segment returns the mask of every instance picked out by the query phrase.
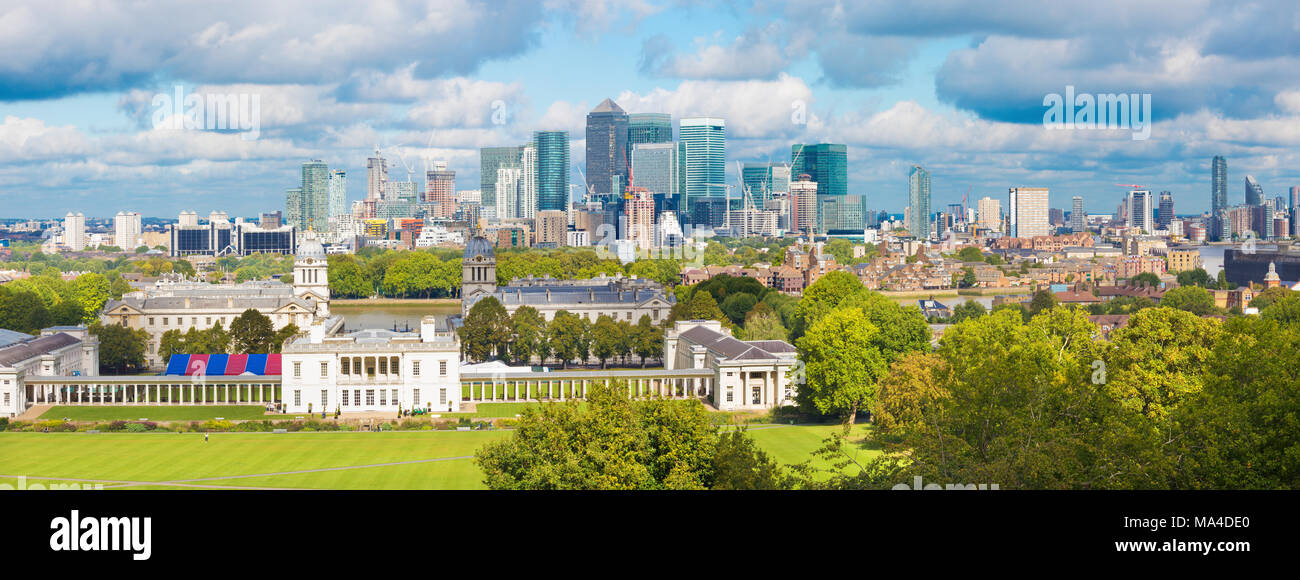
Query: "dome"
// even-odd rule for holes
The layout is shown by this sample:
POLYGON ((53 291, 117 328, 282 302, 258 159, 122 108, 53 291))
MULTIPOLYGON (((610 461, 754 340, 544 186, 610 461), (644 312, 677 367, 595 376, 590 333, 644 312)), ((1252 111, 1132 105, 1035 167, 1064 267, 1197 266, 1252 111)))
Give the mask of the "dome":
POLYGON ((322 260, 326 260, 326 254, 322 244, 313 237, 305 237, 300 243, 296 255, 296 259, 312 258, 322 260))
POLYGON ((467 242, 463 257, 463 262, 470 262, 474 257, 483 256, 490 260, 494 260, 494 251, 492 245, 486 238, 479 236, 475 236, 467 242))

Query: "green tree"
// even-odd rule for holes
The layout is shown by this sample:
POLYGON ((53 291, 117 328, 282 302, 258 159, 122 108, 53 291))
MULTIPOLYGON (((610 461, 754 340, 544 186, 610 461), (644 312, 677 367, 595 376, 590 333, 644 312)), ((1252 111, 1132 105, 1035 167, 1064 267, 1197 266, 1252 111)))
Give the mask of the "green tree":
POLYGON ((520 306, 511 318, 511 326, 513 333, 513 340, 510 346, 510 352, 513 358, 523 364, 528 364, 532 357, 540 352, 542 344, 546 342, 547 325, 542 315, 534 308, 530 306, 520 306))
POLYGON ((949 322, 955 324, 968 319, 978 318, 987 314, 987 309, 979 302, 972 300, 968 300, 952 308, 952 315, 949 322))
POLYGON ((158 352, 160 358, 166 360, 175 354, 187 354, 186 347, 185 336, 179 329, 170 329, 161 334, 158 352))
POLYGON ((664 334, 662 328, 655 325, 649 315, 642 315, 638 321, 633 333, 633 350, 641 359, 641 366, 645 367, 647 358, 660 358, 663 354, 664 334))
POLYGON ((8 287, 14 283, 0 287, 0 328, 8 329, 29 334, 37 334, 42 329, 50 326, 52 322, 52 317, 45 303, 37 293, 28 291, 16 291, 8 287))
POLYGON ((946 361, 938 354, 914 352, 902 356, 891 365, 888 374, 881 379, 872 411, 873 425, 884 431, 923 427, 925 419, 939 412, 939 402, 950 396, 945 386, 948 382, 946 361))
POLYGON ((128 370, 139 371, 145 367, 145 352, 148 341, 148 332, 142 329, 134 330, 115 324, 104 325, 97 322, 89 326, 89 332, 99 340, 99 361, 101 374, 126 374, 128 370))
POLYGON ((1046 289, 1042 289, 1035 292, 1028 306, 1028 311, 1030 316, 1034 316, 1042 312, 1056 307, 1060 302, 1052 291, 1046 289))
POLYGON ((963 262, 983 262, 985 259, 983 252, 978 248, 974 246, 967 246, 962 248, 956 253, 956 257, 963 262))
POLYGON ((1159 278, 1156 274, 1149 272, 1142 272, 1130 278, 1130 282, 1135 285, 1150 287, 1154 288, 1159 286, 1161 282, 1159 278))
POLYGON ((746 315, 744 327, 740 334, 743 339, 748 341, 767 340, 787 340, 787 332, 782 323, 780 316, 765 302, 761 302, 746 315))
POLYGON ((854 422, 858 410, 870 408, 873 402, 878 379, 885 373, 887 363, 874 340, 879 332, 861 309, 848 308, 832 311, 816 321, 804 336, 797 340, 799 357, 803 361, 806 383, 799 388, 796 395, 802 405, 815 407, 821 413, 843 416, 850 425, 854 422))
POLYGON ((1210 292, 1202 288, 1194 286, 1181 286, 1165 292, 1160 304, 1165 307, 1189 312, 1197 316, 1203 316, 1218 313, 1219 311, 1210 292))
POLYGON ((741 325, 749 311, 753 308, 758 301, 756 297, 752 294, 741 292, 728 295, 722 302, 720 306, 721 310, 734 325, 741 325))
POLYGON ((581 318, 578 315, 562 310, 557 312, 547 327, 547 340, 555 357, 561 360, 563 368, 567 368, 567 363, 579 357, 579 347, 584 330, 581 318))
POLYGON ((476 302, 470 309, 462 326, 456 329, 462 342, 462 349, 467 358, 477 361, 490 360, 497 352, 504 353, 508 351, 511 336, 509 315, 505 308, 495 297, 487 296, 476 302))
POLYGON ((1192 270, 1179 272, 1176 277, 1178 286, 1197 286, 1205 288, 1209 288, 1215 285, 1204 268, 1197 268, 1192 270))
MULTIPOLYGON (((1202 388, 1202 376, 1220 333, 1220 325, 1217 319, 1202 318, 1194 313, 1163 307, 1146 309, 1131 315, 1126 325, 1110 334, 1110 347, 1105 357, 1107 378, 1103 390, 1131 411, 1155 418, 1163 417, 1202 388)), ((1194 287, 1180 287, 1201 292, 1206 290, 1194 287)))
POLYGON ((329 256, 329 274, 328 278, 331 295, 342 298, 360 298, 369 297, 374 291, 373 283, 369 279, 366 273, 351 256, 329 256))
POLYGON ((271 352, 276 353, 282 352, 284 342, 301 331, 295 324, 290 323, 276 332, 273 336, 271 347, 271 352))
POLYGON ((103 275, 96 273, 87 273, 76 278, 72 284, 74 297, 82 312, 82 323, 89 324, 97 320, 104 305, 111 298, 111 290, 110 283, 103 275))
POLYGON ((601 368, 606 368, 607 361, 621 352, 621 345, 623 338, 617 323, 607 315, 600 315, 593 326, 592 331, 592 353, 601 363, 601 368))
POLYGON ((796 308, 795 323, 791 329, 791 337, 797 339, 819 318, 840 305, 859 300, 868 292, 857 277, 847 272, 836 270, 828 273, 806 288, 796 308))
POLYGON ((276 335, 273 324, 269 318, 255 309, 248 308, 231 322, 229 331, 235 354, 264 354, 273 352, 273 346, 276 335))
POLYGON ((207 347, 207 352, 213 354, 230 353, 232 344, 232 336, 224 327, 221 321, 218 320, 212 327, 203 332, 204 336, 204 341, 207 347))

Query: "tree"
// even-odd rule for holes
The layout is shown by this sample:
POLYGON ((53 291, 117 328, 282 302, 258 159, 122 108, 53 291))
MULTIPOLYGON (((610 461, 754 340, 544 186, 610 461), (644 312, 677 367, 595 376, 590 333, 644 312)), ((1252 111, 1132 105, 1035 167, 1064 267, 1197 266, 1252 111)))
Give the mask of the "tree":
POLYGON ((1150 287, 1154 288, 1159 286, 1161 282, 1159 278, 1156 274, 1149 272, 1142 272, 1130 278, 1130 282, 1135 285, 1150 287))
POLYGON ((273 324, 269 318, 252 308, 246 310, 232 321, 230 327, 230 335, 235 354, 263 354, 272 352, 275 336, 273 324))
POLYGON ((787 340, 787 332, 781 321, 780 316, 765 302, 761 302, 746 315, 744 327, 739 334, 746 341, 769 340, 787 340))
POLYGON ((979 302, 972 300, 968 300, 956 306, 952 310, 952 315, 949 322, 955 324, 968 319, 978 318, 987 314, 987 309, 979 302))
POLYGON ((373 283, 369 280, 366 274, 351 256, 330 256, 328 260, 329 266, 329 274, 328 278, 331 295, 342 298, 359 298, 372 296, 374 290, 373 283))
POLYGON ((100 373, 105 374, 125 374, 128 369, 137 371, 145 366, 145 352, 149 337, 144 329, 133 330, 121 325, 112 324, 106 325, 96 322, 89 327, 89 332, 99 340, 99 353, 100 373))
POLYGON ((753 308, 758 301, 755 295, 741 291, 740 293, 730 294, 723 300, 720 306, 721 310, 735 326, 742 324, 745 319, 746 314, 753 308))
POLYGON ((985 259, 983 252, 978 248, 974 246, 967 246, 962 248, 956 253, 956 257, 963 262, 983 262, 985 259))
POLYGON ((832 311, 816 321, 806 334, 797 341, 799 357, 803 362, 806 381, 797 392, 801 405, 814 407, 823 414, 843 415, 848 423, 852 424, 859 409, 869 409, 874 400, 877 382, 885 372, 888 363, 873 340, 879 332, 860 308, 847 308, 832 311))
POLYGON ((795 323, 791 329, 791 337, 797 339, 820 317, 842 304, 861 298, 867 291, 858 278, 847 272, 837 270, 828 273, 806 288, 796 308, 795 323))
POLYGON ((579 356, 579 344, 582 339, 583 329, 582 319, 578 315, 562 310, 557 312, 547 327, 547 341, 556 357, 561 360, 563 368, 567 368, 567 363, 579 356))
MULTIPOLYGON (((1203 318, 1193 313, 1165 307, 1146 309, 1132 315, 1125 326, 1114 331, 1110 337, 1110 347, 1105 357, 1107 378, 1103 390, 1129 410, 1155 418, 1163 417, 1202 388, 1202 376, 1220 333, 1219 320, 1203 318)), ((1180 287, 1201 292, 1207 291, 1194 287, 1180 287)))
POLYGON ((1202 268, 1197 268, 1187 271, 1179 272, 1176 277, 1178 286, 1197 286, 1205 288, 1213 287, 1215 285, 1211 280, 1207 272, 1202 268))
POLYGON ((601 362, 601 367, 606 368, 606 361, 620 352, 622 339, 618 325, 609 315, 600 315, 592 329, 592 352, 601 362))
POLYGON ((1293 291, 1286 287, 1280 286, 1276 286, 1264 290, 1256 294, 1248 305, 1262 310, 1278 301, 1291 295, 1293 291))
POLYGON ((757 446, 742 428, 719 433, 713 460, 715 479, 712 489, 725 490, 773 490, 788 489, 791 485, 779 463, 770 458, 768 454, 757 446))
POLYGON ((44 302, 35 292, 25 291, 15 291, 7 287, 15 283, 0 286, 0 328, 8 329, 29 334, 37 334, 41 329, 51 326, 52 317, 44 302))
POLYGON ((161 335, 158 351, 159 357, 165 360, 170 358, 173 354, 185 354, 187 348, 184 334, 178 329, 169 329, 161 335))
POLYGON ((111 289, 108 280, 101 274, 91 272, 77 277, 72 283, 74 299, 82 313, 81 323, 89 324, 97 320, 104 305, 110 299, 111 289))
POLYGON ((513 359, 524 364, 529 364, 532 356, 540 352, 542 344, 546 342, 547 325, 542 315, 534 308, 530 306, 520 306, 511 318, 511 326, 514 337, 510 347, 510 353, 513 359))
POLYGON ((1035 292, 1028 306, 1028 311, 1030 316, 1034 316, 1046 310, 1052 309, 1060 303, 1054 293, 1047 289, 1043 289, 1035 292))
POLYGON ((224 329, 222 322, 219 319, 212 327, 203 332, 207 348, 206 352, 213 354, 221 354, 230 352, 232 343, 232 337, 230 333, 224 329))
POLYGON ((483 361, 491 358, 498 352, 507 352, 510 340, 510 318, 505 308, 495 297, 488 296, 481 299, 473 305, 465 318, 464 324, 457 331, 461 340, 464 353, 471 360, 483 361))
POLYGON ((920 426, 931 414, 939 412, 938 402, 949 396, 946 386, 947 363, 938 354, 913 352, 906 354, 891 365, 888 374, 881 379, 872 411, 873 425, 883 430, 914 428, 920 426))
POLYGON ((284 342, 301 331, 295 324, 290 323, 276 332, 273 337, 271 345, 271 352, 276 353, 282 352, 284 342))
POLYGON ((1210 292, 1202 288, 1194 286, 1181 286, 1165 292, 1160 304, 1165 307, 1189 312, 1197 316, 1204 316, 1219 312, 1213 297, 1210 292))
POLYGON ((641 366, 645 367, 647 358, 658 358, 663 356, 663 329, 654 325, 649 315, 642 315, 638 321, 634 331, 633 350, 641 359, 641 366))

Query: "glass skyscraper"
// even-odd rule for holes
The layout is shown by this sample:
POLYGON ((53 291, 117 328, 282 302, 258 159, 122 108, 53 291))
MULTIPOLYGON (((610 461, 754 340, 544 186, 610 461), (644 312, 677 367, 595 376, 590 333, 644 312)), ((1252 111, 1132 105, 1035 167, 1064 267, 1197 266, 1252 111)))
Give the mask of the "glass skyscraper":
POLYGON ((297 196, 297 208, 286 207, 286 214, 297 214, 297 222, 293 224, 301 230, 309 229, 320 232, 327 231, 330 207, 331 177, 327 164, 318 159, 302 163, 300 192, 297 196))
POLYGON ((341 216, 348 213, 348 209, 346 199, 346 171, 339 169, 329 172, 329 196, 327 217, 341 216))
POLYGON ((486 147, 480 149, 480 185, 482 208, 496 207, 496 182, 499 169, 503 167, 519 167, 521 162, 521 147, 486 147))
POLYGON ((679 177, 678 146, 674 143, 645 143, 632 146, 632 174, 633 185, 645 188, 653 194, 662 194, 668 197, 676 197, 679 193, 679 177))
POLYGON ((1218 211, 1228 209, 1227 198, 1227 166, 1226 159, 1222 156, 1214 156, 1212 162, 1212 188, 1211 207, 1212 215, 1217 215, 1218 211))
POLYGON ((569 196, 568 192, 570 155, 569 148, 569 136, 567 131, 535 131, 533 141, 536 151, 536 211, 556 210, 567 211, 569 196))
POLYGON ((670 115, 665 113, 635 113, 628 116, 628 135, 627 142, 629 148, 636 144, 661 143, 673 142, 673 133, 670 115))
POLYGON ((628 162, 628 145, 629 117, 625 111, 610 99, 606 98, 586 116, 585 148, 586 158, 586 184, 588 191, 594 194, 618 194, 627 184, 628 162))
POLYGON ((752 162, 742 164, 742 182, 756 207, 762 208, 764 203, 776 194, 789 194, 791 174, 789 166, 783 163, 752 162))
POLYGON ((930 237, 930 205, 931 197, 929 173, 918 165, 914 165, 909 175, 909 182, 911 221, 908 225, 910 233, 922 241, 930 237))
POLYGON ((792 146, 791 162, 793 175, 809 174, 818 184, 819 195, 842 196, 847 194, 847 145, 822 143, 824 144, 796 144, 792 146))
POLYGON ((713 196, 721 198, 726 196, 725 153, 725 122, 722 118, 694 117, 680 119, 679 138, 684 150, 683 161, 685 182, 681 207, 693 208, 693 200, 713 196))

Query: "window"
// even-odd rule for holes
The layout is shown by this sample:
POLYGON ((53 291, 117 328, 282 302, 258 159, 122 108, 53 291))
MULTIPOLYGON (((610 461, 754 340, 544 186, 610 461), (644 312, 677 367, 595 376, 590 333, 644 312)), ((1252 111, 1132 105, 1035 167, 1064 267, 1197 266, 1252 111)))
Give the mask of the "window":
POLYGON ((191 325, 196 325, 198 324, 197 320, 199 319, 196 317, 192 317, 191 320, 191 325))
POLYGON ((205 317, 205 321, 206 325, 210 326, 212 323, 212 319, 209 315, 209 317, 205 317))
POLYGON ((162 320, 162 324, 163 326, 167 326, 168 324, 168 319, 167 317, 163 317, 162 320))
POLYGON ((328 390, 320 390, 320 398, 322 412, 328 408, 328 390))
POLYGON ((447 388, 441 388, 439 395, 439 405, 446 405, 447 401, 447 388))
POLYGON ((379 391, 379 403, 382 407, 387 405, 387 390, 381 388, 379 391))
POLYGON ((151 326, 155 325, 155 318, 153 317, 149 317, 148 322, 149 325, 151 326))
POLYGON ((341 361, 341 374, 346 375, 350 374, 350 358, 342 358, 341 361))
POLYGON ((301 390, 294 390, 294 403, 295 407, 301 406, 301 390))
POLYGON ((752 404, 756 405, 761 404, 761 387, 752 387, 752 404))
POLYGON ((416 360, 417 361, 413 361, 412 370, 412 376, 420 376, 420 361, 416 360))
POLYGON ((379 374, 387 374, 388 360, 385 356, 378 359, 379 365, 379 374))
POLYGON ((323 378, 328 377, 328 362, 323 360, 320 364, 320 376, 323 378))
POLYGON ((447 376, 447 360, 443 360, 439 362, 439 376, 447 376))
POLYGON ((353 391, 354 397, 354 404, 358 406, 362 404, 361 390, 358 389, 353 391))
POLYGON ((343 390, 341 393, 341 400, 342 406, 349 406, 349 391, 343 390))
POLYGON ((374 405, 374 389, 366 389, 366 405, 370 406, 374 405))
POLYGON ((398 389, 391 389, 391 398, 392 404, 397 405, 399 402, 398 389))
POLYGON ((295 361, 293 364, 293 375, 296 379, 301 377, 301 362, 295 361))
POLYGON ((727 387, 726 392, 726 402, 733 402, 734 400, 733 391, 732 387, 727 387))
POLYGON ((420 406, 420 390, 417 388, 413 390, 413 406, 420 406))
POLYGON ((10 406, 11 398, 10 400, 11 394, 7 392, 3 394, 3 403, 5 407, 6 407, 10 406))

